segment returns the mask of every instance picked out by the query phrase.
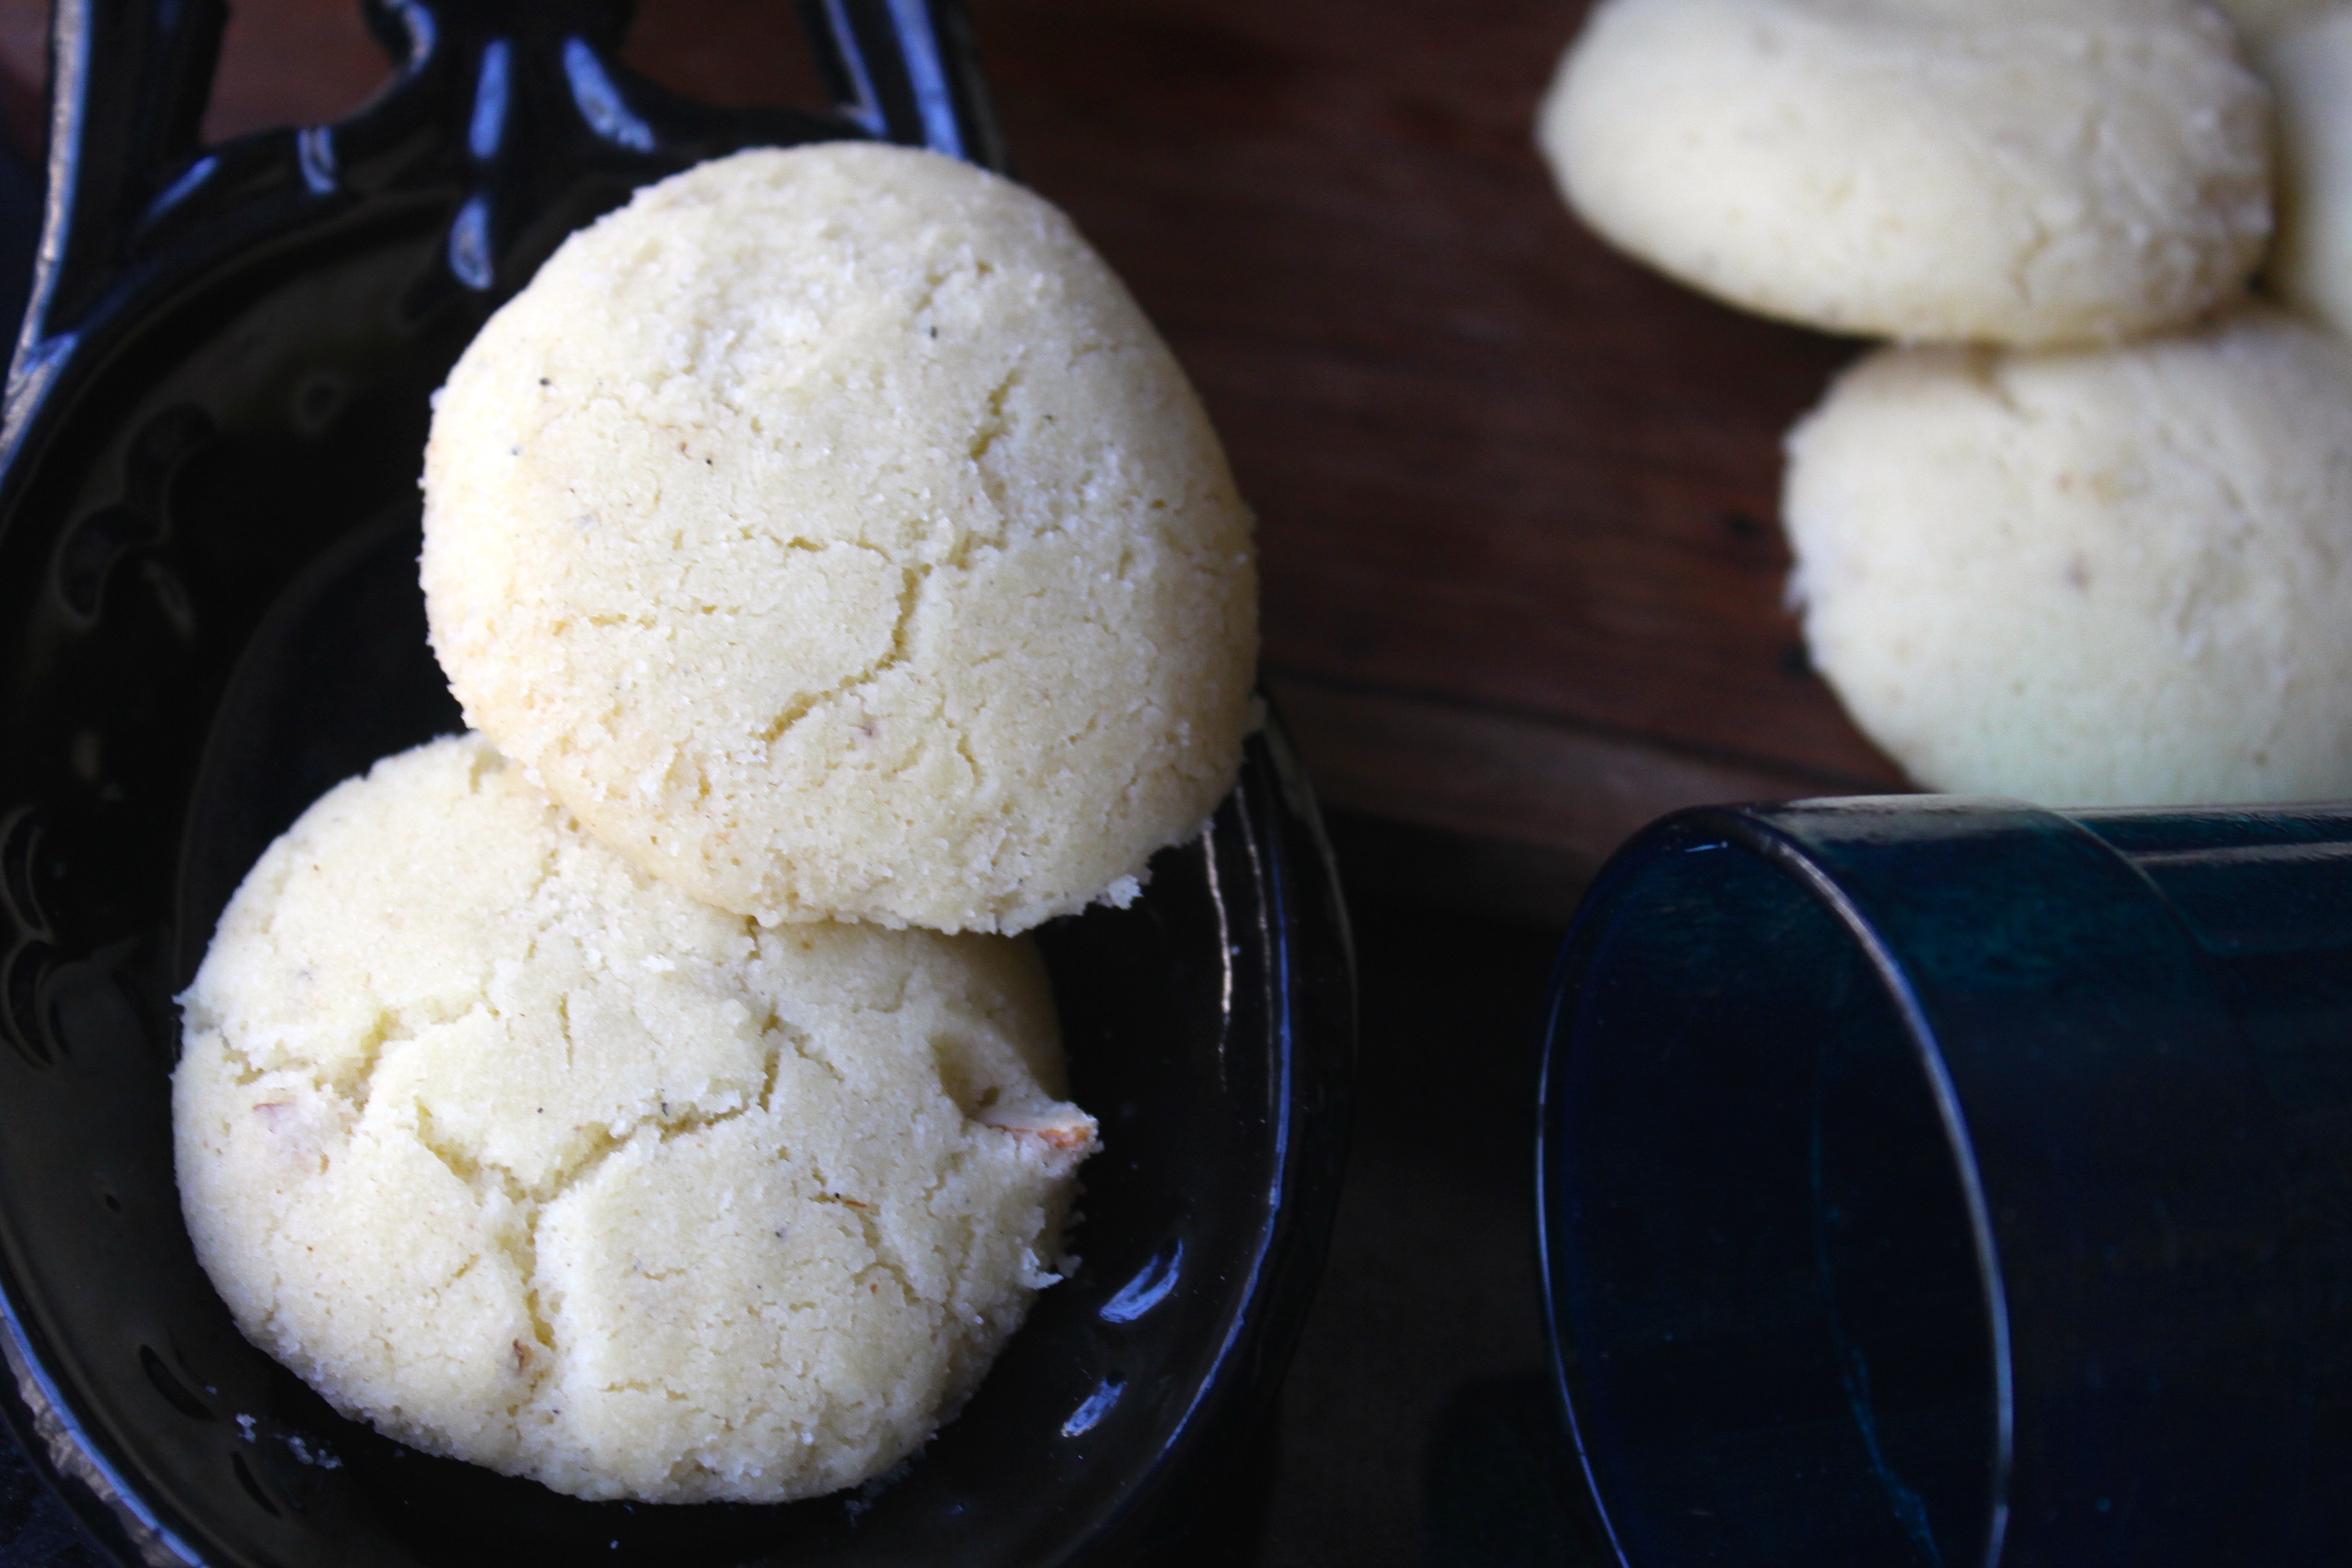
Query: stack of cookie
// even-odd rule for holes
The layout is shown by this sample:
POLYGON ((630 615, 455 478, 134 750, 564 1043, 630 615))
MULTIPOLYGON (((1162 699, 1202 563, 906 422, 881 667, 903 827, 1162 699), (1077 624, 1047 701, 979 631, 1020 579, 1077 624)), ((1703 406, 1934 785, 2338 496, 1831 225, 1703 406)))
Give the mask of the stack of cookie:
MULTIPOLYGON (((1791 435, 1783 510, 1811 656, 1863 728, 1925 785, 2073 805, 2312 798, 2352 791, 2352 346, 2248 290, 2272 236, 2274 172, 2325 171, 2352 138, 2294 130, 2343 112, 2297 83, 2313 24, 2285 20, 2292 0, 2243 0, 2281 71, 2290 132, 2283 158, 2273 148, 2273 100, 2227 17, 2189 0, 1601 0, 1542 109, 1539 140, 1572 206, 1621 247, 1729 302, 1805 324, 1899 340, 1859 361, 1791 435)), ((2281 204, 2301 218, 2272 274, 2290 301, 2321 309, 2338 275, 2304 260, 2352 231, 2314 187, 2281 204)))
POLYGON ((191 991, 174 1097, 179 1184, 196 1250, 245 1332, 342 1408, 403 1440, 587 1498, 781 1501, 852 1485, 900 1461, 967 1396, 1050 1272, 1093 1120, 1066 1101, 1049 989, 1024 930, 1060 913, 1134 898, 1150 854, 1199 830, 1237 772, 1256 646, 1250 523, 1198 401, 1137 306, 1058 212, 1007 182, 933 154, 861 144, 744 153, 668 180, 571 240, 478 338, 438 397, 425 467, 425 587, 434 646, 475 731, 386 761, 328 795, 266 853, 233 900, 191 991))

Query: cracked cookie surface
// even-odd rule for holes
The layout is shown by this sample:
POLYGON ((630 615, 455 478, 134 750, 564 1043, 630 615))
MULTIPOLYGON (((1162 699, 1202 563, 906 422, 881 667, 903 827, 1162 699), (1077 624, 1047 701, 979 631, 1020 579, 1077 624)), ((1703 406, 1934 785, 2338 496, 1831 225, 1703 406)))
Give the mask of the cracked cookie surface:
POLYGON ((1134 889, 1151 852, 1196 832, 1236 775, 1255 660, 1255 584, 1249 522, 1213 433, 1179 366, 1122 287, 1057 210, 1011 183, 938 155, 866 143, 739 153, 661 183, 569 241, 477 337, 438 398, 425 464, 425 585, 434 647, 470 721, 528 767, 604 842, 699 898, 768 922, 829 918, 1008 932, 1134 889))
POLYGON ((1026 942, 819 923, 769 929, 695 902, 598 847, 478 736, 404 752, 328 794, 264 855, 231 902, 184 1005, 184 1049, 173 1081, 177 1178, 196 1251, 244 1332, 344 1410, 411 1445, 596 1499, 784 1500, 853 1485, 911 1453, 970 1392, 1042 1284, 1093 1122, 1057 1097, 1061 1069, 1049 991, 1026 942))

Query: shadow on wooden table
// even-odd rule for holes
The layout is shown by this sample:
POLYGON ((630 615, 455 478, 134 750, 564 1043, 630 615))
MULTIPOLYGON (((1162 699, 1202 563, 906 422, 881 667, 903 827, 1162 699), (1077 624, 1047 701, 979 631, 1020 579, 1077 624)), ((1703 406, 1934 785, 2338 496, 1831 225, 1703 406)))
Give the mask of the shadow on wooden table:
POLYGON ((1349 1169, 1326 1274, 1286 1386, 1282 1457, 1261 1562, 1267 1568, 1599 1568, 1564 1430, 1552 1402, 1536 1290, 1533 1226, 1535 1099, 1538 1013, 1559 931, 1547 925, 1465 917, 1412 901, 1352 892, 1360 976, 1361 1049, 1349 1169))

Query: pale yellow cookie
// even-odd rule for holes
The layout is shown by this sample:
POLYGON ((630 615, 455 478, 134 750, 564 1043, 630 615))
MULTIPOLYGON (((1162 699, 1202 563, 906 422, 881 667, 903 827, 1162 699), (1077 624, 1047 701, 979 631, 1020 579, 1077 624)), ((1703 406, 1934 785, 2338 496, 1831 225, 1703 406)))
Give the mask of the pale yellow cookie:
POLYGON ((1829 329, 1906 339, 2039 344, 2112 341, 2184 322, 2242 290, 2269 235, 2269 101, 2221 17, 2192 0, 1601 0, 1563 62, 1541 112, 1538 137, 1571 205, 1600 234, 1654 266, 1740 307, 1829 329))
POLYGON ((244 1332, 342 1409, 406 1443, 593 1499, 789 1500, 857 1482, 912 1452, 972 1389, 1050 1269, 1076 1164, 1093 1146, 1092 1121, 1055 1099, 1060 1066, 1049 991, 1026 942, 822 923, 767 931, 687 899, 596 845, 478 736, 408 752, 328 794, 264 854, 230 904, 184 1005, 185 1047, 173 1083, 178 1182, 195 1250, 244 1332))
POLYGON ((2352 349, 2322 330, 2268 307, 2247 307, 2198 331, 2103 351, 2016 353, 1945 349, 1884 350, 1855 365, 1790 437, 1784 512, 1812 658, 1863 728, 1921 783, 1937 789, 2014 795, 2057 806, 2324 799, 2352 794, 2352 349))
POLYGON ((1130 899, 1152 851, 1195 833, 1236 776, 1256 651, 1251 525, 1212 429, 1175 361, 1116 279, 1056 209, 1009 182, 936 154, 860 143, 740 153, 662 183, 570 240, 477 338, 440 395, 426 458, 424 578, 435 648, 470 721, 528 768, 604 842, 698 898, 770 921, 839 917, 956 930, 1017 931, 1098 900, 1130 899))

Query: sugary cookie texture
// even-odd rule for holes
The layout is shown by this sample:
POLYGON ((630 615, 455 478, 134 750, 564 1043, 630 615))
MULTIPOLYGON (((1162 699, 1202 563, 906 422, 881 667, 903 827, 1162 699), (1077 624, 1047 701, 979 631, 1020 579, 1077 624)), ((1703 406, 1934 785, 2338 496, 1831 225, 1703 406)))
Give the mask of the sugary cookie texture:
POLYGON ((2075 805, 2323 799, 2352 794, 2352 351, 2325 331, 2269 308, 2245 307, 2197 331, 2105 351, 1886 350, 1859 362, 1790 437, 1784 512, 1812 658, 1864 729, 1927 786, 2075 805))
POLYGON ((406 752, 328 794, 264 855, 231 902, 184 1006, 184 1051, 173 1082, 178 1184, 195 1249, 243 1331, 338 1405, 406 1443, 593 1499, 788 1500, 858 1482, 913 1451, 971 1391, 1047 1274, 1091 1121, 1054 1096, 1060 1072, 1050 997, 1030 947, 1016 940, 805 923, 770 931, 692 901, 596 845, 479 738, 406 752))
POLYGON ((2187 321, 2242 289, 2268 235, 2270 102, 2221 18, 2194 0, 1601 0, 1563 63, 1541 113, 1538 136, 1572 206, 1599 232, 1627 251, 1736 305, 1825 328, 1906 339, 2046 344, 2115 341, 2187 321))
POLYGON ((426 458, 424 580, 434 646, 471 721, 534 773, 604 843, 695 896, 769 922, 836 917, 953 931, 1017 931, 1101 899, 1129 899, 1152 851, 1193 834, 1234 780, 1257 648, 1250 521, 1205 416, 1174 360, 1119 283, 1056 209, 1009 182, 939 155, 866 143, 740 153, 663 182, 569 240, 471 345, 439 397, 426 458))

